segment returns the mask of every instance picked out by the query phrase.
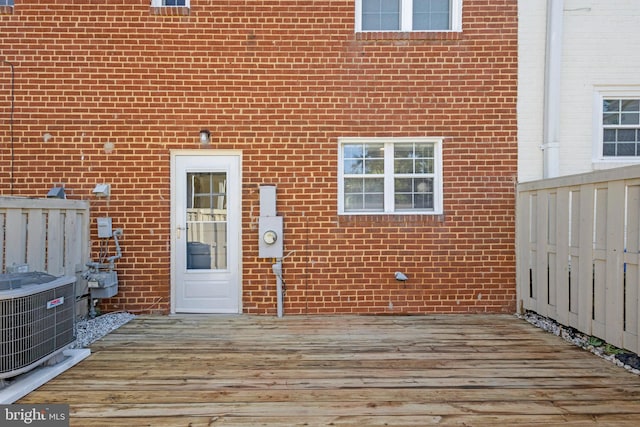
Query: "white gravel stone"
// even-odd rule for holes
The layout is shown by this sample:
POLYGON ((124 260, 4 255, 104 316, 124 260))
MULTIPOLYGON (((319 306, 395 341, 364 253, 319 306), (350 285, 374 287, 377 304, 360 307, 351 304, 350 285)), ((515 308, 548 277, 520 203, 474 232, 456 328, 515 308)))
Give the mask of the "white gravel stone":
POLYGON ((123 312, 116 312, 112 313, 107 313, 94 318, 85 319, 76 322, 75 328, 76 336, 76 342, 69 348, 86 348, 91 344, 135 318, 134 314, 123 312))
POLYGON ((637 375, 640 375, 640 370, 636 369, 632 366, 626 365, 616 358, 615 355, 606 353, 604 347, 606 343, 604 343, 600 346, 595 346, 591 344, 588 336, 579 332, 572 328, 568 328, 561 325, 551 319, 544 317, 532 312, 528 312, 523 315, 516 315, 520 318, 543 330, 560 337, 567 341, 604 359, 637 375))

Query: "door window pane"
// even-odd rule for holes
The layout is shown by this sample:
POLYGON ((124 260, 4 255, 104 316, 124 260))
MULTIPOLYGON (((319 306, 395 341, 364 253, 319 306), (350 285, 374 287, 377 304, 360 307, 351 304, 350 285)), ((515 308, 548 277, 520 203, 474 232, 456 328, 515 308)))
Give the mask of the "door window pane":
POLYGON ((187 269, 227 269, 227 208, 226 203, 227 197, 226 193, 227 181, 226 172, 200 172, 187 174, 187 263, 187 269))

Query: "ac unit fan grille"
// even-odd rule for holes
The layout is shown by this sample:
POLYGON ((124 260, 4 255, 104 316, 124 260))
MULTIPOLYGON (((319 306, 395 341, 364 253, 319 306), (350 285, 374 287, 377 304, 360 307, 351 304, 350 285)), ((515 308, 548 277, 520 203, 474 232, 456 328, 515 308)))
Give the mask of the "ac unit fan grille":
POLYGON ((55 288, 25 296, 8 299, 0 300, 0 378, 5 378, 21 372, 36 363, 46 358, 71 343, 75 340, 74 322, 75 306, 74 283, 72 282, 55 288), (64 297, 64 303, 54 307, 47 308, 48 303, 64 297))

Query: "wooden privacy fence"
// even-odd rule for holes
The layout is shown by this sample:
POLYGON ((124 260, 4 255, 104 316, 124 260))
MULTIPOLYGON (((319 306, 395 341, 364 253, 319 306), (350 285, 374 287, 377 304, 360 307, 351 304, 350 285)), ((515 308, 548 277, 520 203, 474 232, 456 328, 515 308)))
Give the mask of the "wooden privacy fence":
POLYGON ((640 165, 578 175, 519 184, 517 206, 517 291, 521 310, 530 310, 590 335, 598 337, 617 347, 640 353, 640 303, 640 165))
POLYGON ((76 295, 85 295, 86 289, 79 277, 89 258, 90 241, 89 236, 89 201, 58 199, 36 199, 12 197, 0 197, 0 240, 2 244, 0 248, 0 273, 5 273, 8 266, 24 264, 28 264, 30 271, 46 272, 55 276, 69 275, 78 277, 76 295))

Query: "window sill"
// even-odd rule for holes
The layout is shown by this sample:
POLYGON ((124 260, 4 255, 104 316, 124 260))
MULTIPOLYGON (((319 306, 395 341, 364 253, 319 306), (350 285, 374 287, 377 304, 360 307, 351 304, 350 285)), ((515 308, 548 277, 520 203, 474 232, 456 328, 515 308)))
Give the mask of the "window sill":
POLYGON ((445 214, 347 214, 338 214, 338 224, 341 226, 353 226, 376 225, 382 224, 404 226, 427 225, 441 225, 445 223, 445 214))
POLYGON ((630 158, 626 158, 614 159, 599 159, 592 162, 592 166, 594 170, 602 170, 629 166, 636 165, 640 163, 640 158, 630 158))
POLYGON ((190 16, 190 8, 181 6, 162 6, 160 7, 151 7, 149 12, 153 15, 164 16, 190 16))
POLYGON ((427 32, 423 31, 412 31, 408 32, 398 31, 385 31, 375 32, 355 32, 355 39, 358 41, 402 41, 425 40, 439 40, 450 41, 461 40, 464 34, 460 31, 431 31, 427 32))

